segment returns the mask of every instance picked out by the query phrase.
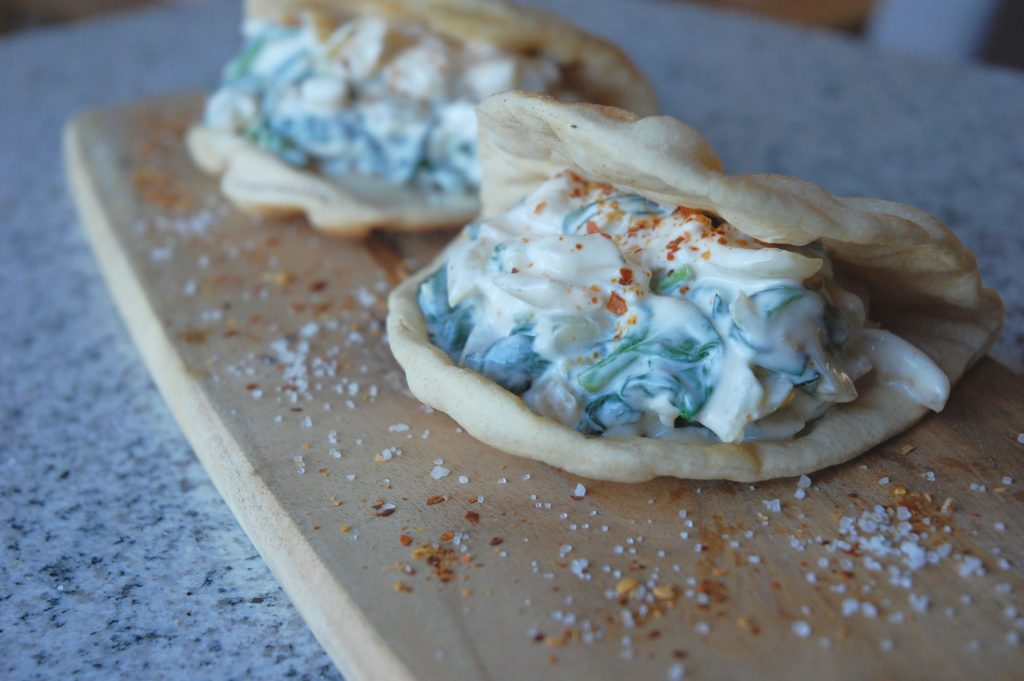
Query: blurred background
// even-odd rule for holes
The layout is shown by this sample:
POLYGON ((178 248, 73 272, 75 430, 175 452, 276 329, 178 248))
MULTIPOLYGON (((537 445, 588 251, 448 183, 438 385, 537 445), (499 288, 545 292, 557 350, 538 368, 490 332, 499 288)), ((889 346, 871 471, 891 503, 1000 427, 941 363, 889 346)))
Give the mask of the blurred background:
MULTIPOLYGON (((862 40, 881 49, 958 62, 977 61, 1024 69, 1024 0, 648 0, 664 2, 691 2, 807 26, 839 31, 862 40)), ((0 36, 40 25, 71 22, 155 4, 216 2, 220 0, 0 0, 0 36)), ((620 0, 625 4, 637 0, 620 0)))

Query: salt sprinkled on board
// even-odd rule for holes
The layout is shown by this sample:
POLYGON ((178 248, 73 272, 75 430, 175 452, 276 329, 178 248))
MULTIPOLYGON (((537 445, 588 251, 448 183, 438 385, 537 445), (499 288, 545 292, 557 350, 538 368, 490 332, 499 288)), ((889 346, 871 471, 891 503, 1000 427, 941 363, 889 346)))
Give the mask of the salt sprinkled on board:
POLYGON ((440 465, 435 465, 430 474, 433 479, 438 480, 445 477, 449 475, 450 470, 440 465))
POLYGON ((574 489, 572 497, 573 498, 578 500, 583 498, 586 496, 587 490, 585 486, 581 483, 577 483, 574 489))
POLYGON ((777 513, 781 512, 781 501, 778 499, 772 499, 770 500, 763 500, 762 502, 765 507, 772 513, 777 513))
POLYGON ((801 638, 808 638, 812 632, 811 626, 805 621, 801 620, 798 620, 792 623, 792 630, 795 635, 801 638))
POLYGON ((585 559, 573 559, 570 564, 570 569, 572 573, 581 580, 588 581, 592 579, 592 577, 587 571, 589 564, 589 560, 585 559))
POLYGON ((470 480, 467 475, 460 475, 458 478, 458 482, 463 485, 467 484, 471 481, 470 480))
POLYGON ((973 556, 965 555, 962 560, 958 569, 958 573, 961 577, 980 576, 985 576, 985 571, 983 563, 980 558, 973 556))
POLYGON ((379 460, 384 461, 390 461, 394 456, 401 456, 402 450, 396 447, 392 446, 382 450, 378 455, 379 460))
POLYGON ((685 666, 681 663, 674 663, 668 668, 667 675, 667 681, 682 681, 685 677, 686 673, 685 666))

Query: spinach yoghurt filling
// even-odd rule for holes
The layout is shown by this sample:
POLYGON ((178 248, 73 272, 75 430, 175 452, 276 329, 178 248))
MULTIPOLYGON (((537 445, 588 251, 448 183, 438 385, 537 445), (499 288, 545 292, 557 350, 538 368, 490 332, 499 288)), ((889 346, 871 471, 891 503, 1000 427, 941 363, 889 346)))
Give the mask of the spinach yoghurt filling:
POLYGON ((450 249, 447 262, 419 286, 418 299, 430 340, 457 364, 481 374, 521 397, 531 410, 589 435, 645 436, 694 441, 782 440, 792 438, 834 405, 853 401, 858 393, 854 382, 874 369, 916 402, 938 412, 950 391, 947 377, 924 352, 868 320, 865 298, 852 284, 839 285, 825 249, 818 243, 798 248, 757 242, 710 213, 667 205, 565 171, 550 178, 506 214, 469 225, 450 249))
POLYGON ((357 17, 337 26, 318 14, 309 11, 295 27, 256 19, 245 24, 243 50, 224 70, 222 83, 208 100, 203 121, 209 127, 242 136, 290 164, 332 176, 369 175, 395 185, 406 185, 431 193, 475 193, 481 180, 477 157, 475 104, 488 95, 512 89, 553 91, 562 79, 558 64, 544 57, 511 54, 481 42, 458 43, 431 33, 418 24, 390 21, 371 15, 357 17))

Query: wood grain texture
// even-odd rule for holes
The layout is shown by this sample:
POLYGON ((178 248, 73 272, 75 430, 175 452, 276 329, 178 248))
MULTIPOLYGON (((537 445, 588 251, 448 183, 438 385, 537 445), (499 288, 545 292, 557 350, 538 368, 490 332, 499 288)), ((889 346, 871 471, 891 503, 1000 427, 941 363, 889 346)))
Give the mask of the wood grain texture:
POLYGON ((984 360, 957 388, 946 411, 849 464, 819 472, 802 500, 793 479, 755 485, 658 480, 638 486, 587 481, 488 449, 465 435, 444 415, 427 411, 410 396, 382 337, 386 289, 435 253, 450 235, 398 237, 380 233, 360 242, 329 240, 291 219, 256 223, 225 206, 213 181, 191 168, 179 136, 197 111, 196 97, 181 97, 83 116, 69 126, 65 140, 69 178, 82 220, 116 301, 159 388, 220 492, 325 649, 349 679, 663 679, 680 663, 689 678, 881 679, 1015 678, 1024 659, 1012 638, 1024 625, 1014 608, 1024 612, 1024 447, 1016 441, 1024 426, 1024 382, 991 360, 984 360), (842 516, 856 517, 878 505, 903 512, 925 548, 950 545, 950 556, 912 572, 898 555, 882 556, 862 545, 836 550, 842 516), (908 588, 890 583, 893 568, 912 580, 908 588), (910 594, 930 599, 923 613, 910 606, 910 594), (843 600, 856 599, 858 613, 843 617, 843 600), (961 577, 971 562, 976 557, 984 573, 961 577), (437 458, 450 474, 432 478, 437 458), (573 498, 577 482, 587 488, 584 498, 573 498), (781 500, 779 513, 764 503, 781 500))

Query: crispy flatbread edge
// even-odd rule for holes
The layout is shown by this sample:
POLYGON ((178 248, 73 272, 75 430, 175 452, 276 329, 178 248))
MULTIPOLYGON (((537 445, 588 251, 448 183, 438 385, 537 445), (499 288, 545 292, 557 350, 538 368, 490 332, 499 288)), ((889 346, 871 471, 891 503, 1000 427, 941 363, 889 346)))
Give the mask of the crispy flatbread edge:
POLYGON ((218 176, 222 193, 243 212, 268 217, 304 214, 313 226, 326 233, 349 237, 363 237, 374 228, 384 226, 398 231, 411 232, 424 231, 464 224, 473 218, 479 210, 479 202, 474 195, 425 195, 406 187, 399 187, 369 178, 352 178, 360 184, 357 190, 350 182, 330 179, 309 171, 293 167, 247 141, 229 133, 196 125, 186 133, 186 143, 194 162, 206 173, 218 176))

